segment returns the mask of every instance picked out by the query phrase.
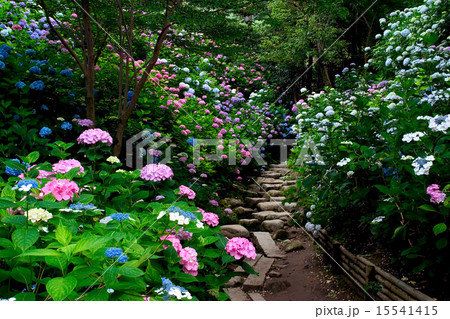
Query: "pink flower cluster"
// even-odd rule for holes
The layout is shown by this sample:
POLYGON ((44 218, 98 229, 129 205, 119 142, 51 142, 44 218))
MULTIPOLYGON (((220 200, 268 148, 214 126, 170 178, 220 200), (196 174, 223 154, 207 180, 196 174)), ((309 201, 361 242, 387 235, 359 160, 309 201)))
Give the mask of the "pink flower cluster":
POLYGON ((66 200, 72 200, 74 194, 78 194, 79 190, 78 185, 74 182, 67 179, 63 179, 59 180, 54 180, 47 183, 40 191, 45 195, 52 193, 57 201, 66 200))
POLYGON ((77 121, 77 122, 80 126, 89 127, 94 125, 94 122, 92 120, 88 119, 80 119, 78 120, 77 121))
POLYGON ((194 199, 196 195, 194 191, 188 187, 183 185, 181 185, 180 188, 178 195, 187 195, 188 199, 192 200, 193 199, 194 199))
POLYGON ((227 244, 225 248, 226 252, 230 255, 234 257, 235 259, 239 259, 243 257, 246 257, 251 259, 255 259, 256 257, 256 253, 255 248, 251 242, 250 243, 248 239, 239 237, 235 237, 231 239, 230 239, 227 244))
POLYGON ((93 129, 89 129, 81 133, 77 140, 79 144, 90 144, 88 145, 94 144, 98 142, 106 143, 110 146, 113 142, 111 135, 107 132, 97 128, 93 129))
POLYGON ((168 179, 171 179, 174 175, 172 169, 166 165, 162 164, 149 164, 142 168, 140 176, 142 179, 149 180, 154 182, 161 181, 168 179))
MULTIPOLYGON (((165 235, 159 238, 162 240, 167 240, 171 242, 178 255, 178 257, 182 258, 179 263, 183 266, 183 270, 184 272, 193 276, 197 276, 199 264, 197 260, 197 253, 195 249, 188 247, 183 248, 179 239, 175 235, 171 234, 169 235, 165 235)), ((162 246, 166 249, 168 246, 162 246)))
POLYGON ((79 175, 83 173, 84 173, 84 169, 79 161, 74 159, 69 159, 67 160, 61 160, 57 163, 53 164, 53 172, 56 173, 60 173, 64 174, 68 172, 72 169, 78 167, 80 168, 78 174, 79 175))
POLYGON ((219 218, 217 214, 205 212, 204 214, 203 212, 203 217, 202 222, 204 222, 208 225, 214 227, 218 225, 219 223, 219 218))
POLYGON ((430 195, 430 202, 437 204, 443 203, 444 202, 446 198, 446 194, 439 191, 440 187, 439 185, 435 184, 431 184, 427 189, 427 194, 430 195))

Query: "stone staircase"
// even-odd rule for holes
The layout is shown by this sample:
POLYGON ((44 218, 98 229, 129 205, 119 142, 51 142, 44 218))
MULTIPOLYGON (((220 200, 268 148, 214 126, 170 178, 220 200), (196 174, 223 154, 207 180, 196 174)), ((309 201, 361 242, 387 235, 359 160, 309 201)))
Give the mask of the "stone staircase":
POLYGON ((285 228, 296 208, 296 204, 282 204, 285 197, 281 196, 284 189, 295 186, 296 180, 289 180, 289 171, 285 164, 272 164, 270 169, 264 172, 256 179, 255 184, 251 185, 247 191, 248 195, 243 202, 236 199, 230 199, 229 203, 234 207, 233 212, 237 214, 239 219, 239 224, 229 225, 223 225, 221 234, 229 238, 236 237, 250 238, 258 252, 256 260, 244 259, 259 275, 247 274, 241 266, 234 269, 236 275, 225 286, 224 290, 230 297, 231 301, 265 301, 262 292, 266 278, 276 260, 285 258, 285 252, 278 247, 274 239, 285 228))

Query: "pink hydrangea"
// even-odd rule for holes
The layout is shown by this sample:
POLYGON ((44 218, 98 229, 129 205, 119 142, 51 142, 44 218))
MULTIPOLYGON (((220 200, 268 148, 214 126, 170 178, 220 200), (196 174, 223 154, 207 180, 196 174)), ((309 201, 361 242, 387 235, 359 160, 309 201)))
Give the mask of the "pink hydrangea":
POLYGON ((88 119, 79 119, 77 122, 80 126, 89 127, 94 125, 94 122, 92 120, 88 119))
POLYGON ((194 199, 196 195, 195 192, 188 187, 187 186, 181 185, 180 188, 178 195, 187 195, 188 199, 192 200, 193 199, 194 199))
POLYGON ((219 205, 217 201, 215 200, 211 200, 209 201, 212 205, 217 207, 219 205))
MULTIPOLYGON (((172 244, 174 248, 179 254, 182 249, 183 249, 180 241, 175 235, 171 234, 169 235, 164 235, 160 237, 160 240, 166 240, 172 242, 172 244)), ((169 246, 163 245, 164 249, 165 249, 169 246)))
POLYGON ((57 201, 73 199, 74 194, 78 194, 79 190, 78 185, 74 182, 67 179, 62 179, 58 180, 54 180, 47 183, 40 191, 45 195, 52 193, 57 201))
POLYGON ((217 214, 211 213, 203 213, 203 217, 202 222, 204 222, 208 225, 214 227, 218 225, 219 223, 219 218, 217 214))
POLYGON ((225 213, 232 214, 233 212, 231 208, 225 208, 224 211, 225 213))
POLYGON ((154 182, 161 181, 168 179, 171 179, 174 175, 172 169, 166 165, 162 164, 149 164, 142 168, 140 176, 142 179, 149 180, 154 182))
POLYGON ((197 254, 196 250, 190 247, 187 247, 182 249, 179 253, 179 257, 181 257, 180 264, 183 265, 183 271, 188 274, 189 274, 197 277, 199 264, 197 260, 197 254))
POLYGON ((251 242, 248 239, 239 237, 235 237, 231 239, 230 239, 227 244, 225 248, 226 252, 237 260, 243 257, 246 257, 251 259, 255 259, 256 257, 256 253, 255 248, 251 242))
POLYGON ((444 202, 446 198, 446 194, 439 191, 440 187, 439 185, 435 184, 431 184, 431 185, 427 187, 427 194, 430 195, 430 202, 437 204, 443 203, 444 202))
POLYGON ((106 143, 110 146, 113 142, 111 135, 107 132, 97 128, 93 129, 89 129, 81 133, 77 140, 79 144, 90 144, 88 145, 94 144, 98 142, 106 143))
POLYGON ((61 160, 57 163, 53 164, 53 172, 56 173, 60 173, 64 174, 68 172, 72 169, 78 167, 80 168, 78 174, 79 175, 83 173, 84 173, 84 169, 79 161, 74 159, 69 159, 67 160, 61 160))

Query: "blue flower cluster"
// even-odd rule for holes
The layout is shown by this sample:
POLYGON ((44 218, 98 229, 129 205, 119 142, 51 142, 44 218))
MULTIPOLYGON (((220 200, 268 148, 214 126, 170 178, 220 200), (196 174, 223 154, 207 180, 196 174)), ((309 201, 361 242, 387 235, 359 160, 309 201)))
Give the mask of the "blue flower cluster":
POLYGON ((92 204, 85 204, 77 203, 76 204, 72 204, 68 207, 71 209, 76 210, 95 210, 98 208, 92 204))
POLYGON ((163 277, 161 277, 162 283, 162 287, 156 291, 160 294, 164 294, 163 299, 165 300, 169 300, 171 295, 173 295, 177 291, 181 292, 181 296, 179 297, 186 297, 190 296, 190 293, 184 288, 180 286, 174 285, 172 281, 170 279, 163 277))
POLYGON ((72 128, 72 124, 68 122, 64 122, 61 124, 61 128, 64 130, 71 130, 72 128))
POLYGON ((198 144, 197 140, 194 138, 192 137, 187 140, 187 144, 192 145, 190 146, 194 146, 198 144))
POLYGON ((62 76, 69 77, 73 77, 73 74, 71 70, 69 69, 65 69, 60 72, 60 73, 62 76))
POLYGON ((128 91, 127 96, 127 100, 130 101, 131 101, 132 97, 134 96, 134 92, 132 91, 128 91))
POLYGON ((34 66, 30 68, 29 71, 32 74, 39 74, 41 73, 41 69, 37 66, 34 66))
POLYGON ((51 134, 52 132, 52 130, 51 129, 47 127, 42 127, 39 133, 39 135, 43 138, 44 138, 51 134))
POLYGON ((36 51, 32 49, 27 49, 25 52, 26 55, 28 56, 32 56, 36 55, 36 51))
POLYGON ((16 88, 21 89, 25 87, 26 85, 24 82, 20 81, 18 81, 15 85, 16 88))
POLYGON ((179 213, 179 214, 184 216, 184 217, 188 218, 193 221, 197 221, 198 220, 196 216, 191 212, 183 210, 181 208, 173 206, 172 206, 166 211, 169 213, 176 212, 174 213, 179 213))
POLYGON ((105 253, 105 256, 109 258, 114 258, 119 257, 123 254, 123 250, 120 248, 115 247, 111 247, 107 249, 105 253))
POLYGON ((39 188, 39 187, 38 183, 34 180, 23 180, 19 181, 17 185, 16 185, 19 189, 24 186, 26 187, 30 187, 30 189, 35 188, 39 188), (31 188, 30 186, 31 184, 31 188))
MULTIPOLYGON (((7 166, 6 167, 5 171, 7 175, 15 177, 19 176, 22 172, 21 170, 12 168, 7 166)), ((20 160, 18 159, 13 159, 10 161, 15 161, 19 163, 20 163, 20 160)))
POLYGON ((5 44, 2 44, 0 47, 0 60, 5 60, 9 57, 10 51, 11 53, 12 48, 5 44))
POLYGON ((130 218, 129 214, 117 213, 110 215, 111 220, 112 219, 120 222, 127 219, 131 219, 130 218))
POLYGON ((45 85, 43 81, 39 80, 37 80, 30 84, 30 89, 38 91, 43 91, 45 87, 45 85))

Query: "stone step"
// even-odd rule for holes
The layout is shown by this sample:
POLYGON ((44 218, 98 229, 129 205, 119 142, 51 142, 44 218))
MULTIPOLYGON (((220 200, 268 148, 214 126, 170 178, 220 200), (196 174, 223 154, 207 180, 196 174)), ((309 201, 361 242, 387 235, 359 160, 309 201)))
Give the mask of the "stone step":
POLYGON ((282 220, 278 219, 274 219, 270 220, 267 220, 263 221, 261 225, 263 229, 270 232, 274 232, 280 229, 284 226, 286 222, 282 220))
POLYGON ((266 198, 260 198, 248 197, 245 199, 248 206, 251 207, 257 207, 255 206, 259 203, 267 202, 270 200, 266 198))
POLYGON ((284 184, 262 184, 262 188, 267 191, 272 190, 280 190, 283 185, 284 184))
POLYGON ((285 162, 277 164, 270 164, 270 167, 273 168, 285 168, 287 167, 287 163, 285 162))
POLYGON ((232 224, 230 225, 225 225, 221 226, 221 230, 220 234, 224 236, 229 238, 238 237, 243 237, 247 238, 251 237, 249 232, 246 228, 241 225, 237 224, 232 224))
POLYGON ((261 221, 255 218, 251 219, 241 219, 239 220, 239 224, 245 227, 250 228, 255 228, 259 226, 261 222, 261 221))
POLYGON ((289 169, 285 168, 280 168, 274 167, 276 168, 272 168, 271 167, 270 172, 274 172, 279 173, 282 175, 285 175, 289 173, 289 169))
POLYGON ((233 212, 239 215, 244 215, 249 214, 255 211, 254 209, 242 207, 238 207, 233 209, 233 212))
POLYGON ((283 186, 286 186, 297 185, 297 180, 287 180, 283 182, 283 186))
POLYGON ((248 295, 252 300, 253 301, 266 301, 263 296, 259 293, 248 293, 248 295))
POLYGON ((258 177, 256 180, 257 183, 260 184, 276 184, 283 183, 283 181, 279 179, 273 178, 262 177, 258 177))
POLYGON ((260 211, 262 212, 257 212, 252 214, 253 217, 259 221, 269 220, 276 219, 280 219, 285 221, 289 221, 291 218, 291 214, 287 212, 283 212, 265 211, 260 211))
POLYGON ((272 201, 277 202, 281 202, 285 200, 287 198, 283 196, 278 196, 280 197, 271 197, 269 198, 271 202, 272 201))
POLYGON ((263 252, 265 256, 273 258, 284 258, 285 254, 280 250, 272 238, 269 232, 254 232, 253 235, 253 242, 257 248, 263 252))
POLYGON ((243 276, 239 275, 231 278, 224 286, 226 288, 233 288, 242 285, 245 279, 243 276))
POLYGON ((264 198, 268 198, 273 197, 280 196, 282 195, 282 191, 280 190, 270 190, 266 192, 263 196, 264 198))
POLYGON ((265 280, 266 274, 269 272, 272 265, 275 260, 274 258, 270 258, 262 257, 256 264, 254 268, 254 270, 259 274, 257 275, 252 274, 248 276, 248 278, 244 281, 243 288, 242 286, 243 291, 258 290, 263 288, 265 280))
POLYGON ((251 300, 247 293, 246 293, 240 288, 225 288, 224 290, 229 296, 231 301, 251 301, 251 300))
POLYGON ((266 172, 261 173, 262 178, 263 177, 272 178, 279 178, 283 175, 277 172, 266 171, 266 172))

